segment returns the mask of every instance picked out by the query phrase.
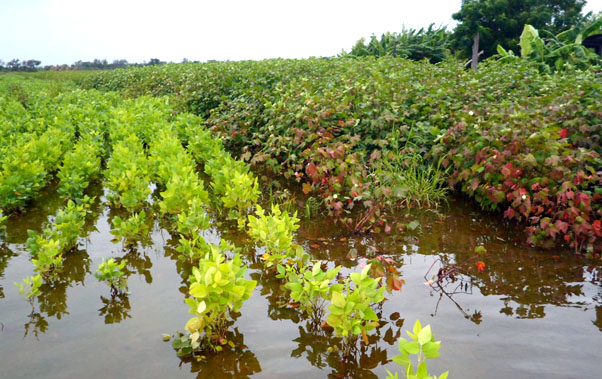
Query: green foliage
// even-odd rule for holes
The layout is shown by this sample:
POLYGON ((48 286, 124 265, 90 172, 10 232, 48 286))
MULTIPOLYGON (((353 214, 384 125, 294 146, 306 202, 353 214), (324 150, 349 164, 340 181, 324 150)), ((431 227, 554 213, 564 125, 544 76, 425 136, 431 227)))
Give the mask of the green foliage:
POLYGON ((225 256, 228 252, 238 253, 241 250, 222 238, 219 245, 211 243, 207 243, 203 237, 199 235, 193 235, 189 237, 182 237, 180 240, 180 245, 175 249, 181 254, 177 257, 182 261, 188 261, 196 265, 200 259, 202 259, 208 255, 215 254, 221 254, 225 256))
POLYGON ((381 279, 374 279, 369 276, 370 264, 362 269, 361 273, 352 273, 345 282, 344 291, 332 291, 331 304, 328 308, 330 313, 326 321, 329 325, 333 327, 336 335, 344 338, 344 352, 349 353, 351 348, 355 343, 356 337, 361 334, 367 344, 367 333, 378 325, 379 318, 371 307, 375 304, 384 300, 384 296, 385 286, 379 286, 381 279))
POLYGON ((123 240, 124 245, 135 245, 137 241, 148 235, 150 228, 149 221, 153 221, 148 219, 145 211, 141 209, 141 211, 132 215, 126 219, 122 219, 121 217, 117 216, 113 218, 112 223, 113 227, 109 232, 116 237, 112 241, 114 242, 118 242, 123 240))
MULTIPOLYGON (((449 169, 448 184, 459 188, 486 209, 513 209, 506 217, 525 223, 531 243, 541 246, 567 242, 580 251, 599 251, 599 222, 600 152, 599 92, 600 74, 596 66, 583 71, 565 70, 549 75, 542 73, 527 60, 515 59, 508 63, 489 61, 483 63, 477 72, 468 72, 457 62, 447 60, 436 65, 387 57, 347 59, 268 60, 260 62, 227 62, 193 65, 175 65, 110 72, 90 77, 88 84, 101 89, 122 90, 132 96, 152 93, 156 95, 176 94, 171 99, 178 109, 195 112, 198 116, 178 116, 174 129, 189 151, 210 176, 214 193, 222 197, 229 181, 222 174, 224 147, 258 168, 299 182, 304 192, 319 202, 327 212, 359 233, 383 230, 396 230, 404 225, 393 225, 389 210, 401 198, 392 186, 397 175, 376 175, 375 172, 403 172, 415 158, 415 188, 423 188, 436 181, 423 181, 449 169), (202 126, 199 115, 206 118, 202 126), (537 205, 532 201, 537 192, 537 205)), ((539 9, 539 13, 547 18, 547 9, 539 9)), ((521 34, 522 23, 514 39, 521 34)))
POLYGON ((218 251, 213 251, 198 262, 198 267, 194 267, 190 278, 189 297, 185 301, 190 307, 189 312, 194 315, 185 325, 189 335, 174 339, 172 346, 178 350, 178 356, 189 355, 194 352, 209 348, 220 351, 221 345, 225 344, 226 329, 231 318, 231 314, 239 311, 243 304, 251 295, 257 283, 253 280, 248 280, 243 277, 246 270, 238 253, 230 260, 218 251))
POLYGON ((97 134, 96 136, 86 138, 81 140, 74 146, 73 150, 65 155, 62 165, 56 177, 61 181, 57 192, 71 199, 81 198, 90 182, 99 176, 101 168, 101 136, 97 134))
MULTIPOLYGON (((413 326, 413 332, 406 331, 411 340, 411 342, 402 337, 399 340, 399 352, 402 354, 393 357, 393 361, 405 368, 405 378, 410 379, 446 379, 449 374, 448 370, 438 377, 429 375, 425 359, 432 359, 440 356, 439 352, 441 341, 435 341, 430 325, 423 327, 418 319, 413 326), (409 355, 417 355, 417 366, 415 370, 414 369, 409 355)), ((388 379, 394 379, 398 378, 398 373, 393 374, 388 370, 388 379)))
POLYGON ((38 274, 24 279, 23 283, 19 283, 15 282, 14 284, 19 288, 19 293, 26 296, 28 298, 39 296, 41 293, 39 289, 43 283, 43 279, 41 274, 38 274))
POLYGON ((203 230, 209 229, 210 226, 209 219, 206 213, 203 203, 197 199, 189 200, 187 209, 181 213, 177 215, 177 232, 187 237, 191 237, 199 234, 203 230))
POLYGON ((248 215, 248 232, 255 242, 266 247, 266 254, 272 258, 265 261, 268 267, 274 266, 274 262, 279 262, 286 257, 294 257, 297 253, 296 249, 293 249, 293 232, 299 228, 298 224, 299 220, 296 216, 296 212, 291 216, 286 212, 281 212, 278 205, 272 206, 270 215, 266 215, 264 210, 261 206, 257 205, 256 216, 248 215))
MULTIPOLYGON (((590 22, 577 25, 569 30, 562 32, 556 36, 552 35, 545 40, 541 38, 537 29, 530 25, 526 24, 520 37, 520 54, 523 59, 527 59, 537 65, 539 69, 545 72, 550 73, 556 70, 580 68, 578 69, 585 69, 593 64, 600 63, 600 57, 594 52, 585 47, 582 43, 584 39, 591 35, 602 34, 602 16, 596 20, 590 22)), ((507 51, 502 47, 498 45, 498 52, 502 61, 506 62, 514 60, 519 58, 511 51, 507 51)))
MULTIPOLYGON (((380 201, 388 202, 392 205, 417 206, 423 206, 427 207, 436 206, 447 197, 448 189, 446 182, 448 169, 442 169, 440 162, 434 164, 427 162, 420 153, 412 152, 411 148, 402 149, 398 146, 397 141, 400 133, 396 130, 392 135, 389 149, 383 153, 383 159, 375 164, 374 175, 378 178, 378 182, 385 188, 390 188, 392 192, 380 191, 370 197, 377 197, 380 201)), ((366 196, 366 190, 363 190, 360 196, 366 196)))
POLYGON ((104 257, 101 263, 96 271, 94 275, 99 281, 104 281, 111 287, 111 291, 115 293, 120 293, 127 290, 127 278, 122 270, 125 268, 127 262, 123 259, 120 263, 116 263, 114 259, 110 258, 106 261, 104 257))
POLYGON ((375 57, 388 56, 399 57, 414 60, 420 60, 427 59, 432 63, 437 63, 442 61, 449 56, 450 33, 443 27, 436 28, 432 23, 427 29, 422 28, 418 30, 412 29, 403 29, 401 33, 389 33, 383 34, 379 40, 373 35, 369 43, 366 45, 363 38, 357 41, 348 55, 355 57, 373 56, 375 57))
POLYGON ((198 179, 192 157, 188 154, 179 141, 172 130, 165 128, 159 132, 152 145, 150 163, 154 167, 153 171, 158 183, 165 185, 166 190, 161 193, 162 199, 159 203, 161 213, 178 214, 186 210, 190 201, 195 200, 201 201, 205 204, 209 202, 208 195, 204 188, 202 180, 198 179))
POLYGON ((585 4, 585 0, 469 0, 465 0, 457 13, 451 17, 459 22, 454 31, 454 48, 462 52, 464 56, 469 57, 474 35, 478 32, 480 36, 479 50, 484 50, 484 57, 490 57, 496 53, 496 47, 500 45, 507 49, 517 50, 517 42, 524 24, 529 24, 539 29, 546 29, 553 33, 558 33, 578 23, 582 18, 581 12, 585 4))
POLYGON ((45 239, 39 236, 36 242, 36 258, 32 258, 32 262, 35 267, 35 271, 44 274, 49 274, 62 267, 62 252, 59 246, 59 241, 54 239, 45 239))
POLYGON ((141 143, 136 135, 131 135, 124 140, 117 142, 114 146, 111 158, 104 173, 106 180, 106 186, 109 190, 108 198, 114 205, 122 205, 129 210, 134 210, 143 206, 147 199, 150 192, 149 184, 150 182, 150 172, 147 159, 141 143))
POLYGON ((4 147, 1 151, 3 155, 0 159, 0 207, 6 211, 11 211, 19 208, 38 195, 40 191, 46 184, 49 173, 55 171, 64 152, 69 148, 70 144, 68 125, 62 125, 58 127, 51 127, 41 135, 30 134, 25 136, 28 140, 23 139, 11 145, 4 147))
MULTIPOLYGON (((76 246, 78 237, 81 235, 92 199, 86 196, 78 202, 79 204, 69 200, 66 207, 59 209, 52 224, 45 227, 41 236, 32 230, 28 230, 27 248, 33 256, 38 258, 45 268, 49 267, 55 259, 62 260, 62 256, 58 256, 63 252, 67 252, 76 246)), ((51 271, 46 269, 40 271, 51 271)), ((34 265, 38 266, 35 261, 34 265)))
POLYGON ((244 218, 248 209, 256 203, 259 196, 259 191, 257 179, 251 174, 249 168, 244 162, 235 160, 226 153, 223 152, 205 163, 205 172, 210 176, 212 180, 211 184, 213 189, 214 195, 218 196, 222 203, 226 208, 231 209, 230 218, 238 219, 240 228, 244 227, 244 218))
POLYGON ((159 203, 160 210, 162 213, 179 214, 187 209, 189 201, 196 199, 208 204, 208 195, 203 186, 202 181, 199 180, 195 172, 191 170, 180 175, 176 174, 172 175, 166 185, 166 190, 161 193, 162 199, 159 203))
POLYGON ((313 266, 305 265, 298 269, 288 264, 286 268, 279 264, 277 268, 279 275, 286 278, 285 288, 290 291, 290 296, 294 301, 299 303, 301 309, 310 315, 316 325, 322 318, 326 301, 330 300, 333 292, 341 292, 343 288, 343 284, 337 284, 331 285, 331 281, 335 280, 342 266, 338 266, 330 270, 322 271, 322 261, 314 261, 313 266))

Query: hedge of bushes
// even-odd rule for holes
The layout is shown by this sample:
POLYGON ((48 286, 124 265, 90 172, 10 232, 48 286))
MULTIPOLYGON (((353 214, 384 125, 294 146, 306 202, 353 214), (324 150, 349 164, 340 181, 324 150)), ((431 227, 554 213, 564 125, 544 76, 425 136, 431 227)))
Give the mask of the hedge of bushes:
POLYGON ((449 184, 472 196, 483 208, 503 213, 505 218, 520 221, 526 225, 530 244, 546 246, 565 243, 579 251, 598 252, 602 251, 602 149, 600 139, 602 132, 602 74, 599 68, 548 75, 521 61, 506 64, 486 61, 477 72, 467 71, 457 62, 447 61, 437 65, 394 58, 341 59, 276 60, 155 66, 105 72, 84 78, 82 85, 107 90, 118 90, 129 96, 170 94, 178 109, 191 111, 204 117, 206 123, 231 151, 248 161, 303 183, 303 190, 321 198, 332 214, 342 217, 352 208, 372 209, 377 205, 407 204, 406 183, 392 179, 415 161, 416 154, 420 154, 419 168, 448 167, 449 184))

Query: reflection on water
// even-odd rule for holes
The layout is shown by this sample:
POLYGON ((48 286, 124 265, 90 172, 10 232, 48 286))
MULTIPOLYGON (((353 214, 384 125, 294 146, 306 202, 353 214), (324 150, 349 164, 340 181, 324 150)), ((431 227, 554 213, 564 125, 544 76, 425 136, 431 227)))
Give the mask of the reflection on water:
POLYGON ((25 337, 31 332, 37 338, 39 338, 39 334, 47 331, 48 323, 44 317, 53 317, 59 320, 69 313, 67 309, 67 289, 77 285, 84 285, 85 276, 90 273, 90 266, 91 262, 86 251, 82 250, 76 250, 68 252, 64 256, 64 267, 60 270, 55 270, 56 275, 49 279, 46 279, 39 289, 41 294, 28 300, 33 308, 29 316, 29 320, 25 325, 25 337), (38 308, 36 312, 36 304, 38 308))
MULTIPOLYGON (((178 238, 173 223, 165 220, 149 220, 149 234, 129 246, 111 243, 111 221, 117 215, 124 217, 123 210, 108 209, 102 199, 102 188, 96 188, 97 197, 78 250, 64 254, 64 269, 41 287, 42 294, 29 302, 18 295, 12 283, 31 274, 32 267, 24 247, 27 229, 40 230, 63 202, 52 195, 52 188, 23 215, 10 217, 5 234, 0 234, 0 321, 5 326, 0 331, 4 347, 0 343, 0 366, 8 367, 7 376, 39 377, 39 372, 24 369, 45 368, 48 377, 60 377, 67 368, 73 377, 84 375, 78 366, 91 371, 94 364, 86 354, 88 341, 93 341, 98 360, 113 360, 128 369, 129 376, 141 376, 150 354, 155 365, 148 375, 168 377, 183 376, 237 378, 253 376, 278 377, 289 371, 293 376, 347 378, 371 378, 385 375, 384 367, 398 371, 392 361, 405 319, 449 325, 447 332, 436 335, 449 350, 442 352, 442 365, 457 364, 455 377, 466 377, 479 366, 493 378, 503 378, 493 368, 504 364, 504 347, 494 357, 483 353, 496 344, 473 336, 506 331, 507 323, 530 319, 536 326, 549 319, 558 324, 554 331, 558 340, 574 338, 590 352, 602 342, 602 287, 599 264, 571 255, 564 251, 542 251, 525 247, 516 228, 502 223, 497 215, 485 215, 456 201, 446 210, 411 213, 421 222, 421 231, 383 235, 350 235, 326 219, 303 220, 296 239, 314 258, 343 266, 346 274, 372 261, 375 274, 384 276, 389 284, 402 289, 386 293, 388 299, 378 311, 382 320, 379 327, 369 335, 369 345, 358 342, 352 355, 343 357, 339 350, 331 349, 337 342, 330 331, 309 321, 309 316, 294 306, 274 275, 263 270, 263 265, 248 236, 217 214, 211 214, 213 228, 202 235, 215 244, 223 237, 242 249, 243 258, 249 267, 248 275, 259 283, 231 334, 236 347, 198 360, 192 358, 180 359, 160 341, 160 334, 173 332, 186 324, 188 307, 184 304, 191 264, 178 258, 178 238), (131 293, 110 295, 104 283, 99 283, 92 275, 102 258, 111 256, 126 261, 131 293), (457 265, 465 269, 450 281, 425 285, 427 271, 438 256, 446 264, 457 265), (478 258, 487 264, 483 272, 467 268, 474 265, 474 248, 483 245, 489 252, 478 258), (52 347, 61 337, 73 350, 68 358, 55 356, 52 347), (122 347, 117 357, 103 346, 122 347), (256 335, 257 330, 271 331, 270 338, 256 335), (55 368, 44 366, 50 358, 58 362, 55 368), (24 358, 31 349, 37 349, 35 358, 24 358), (456 346, 469 352, 459 357, 456 346), (445 353, 454 356, 454 361, 445 361, 445 353), (585 314, 586 322, 573 320, 585 314)), ((555 349, 522 323, 510 326, 527 334, 524 356, 529 357, 545 343, 548 355, 573 362, 583 370, 578 377, 588 377, 597 363, 560 348, 555 349)), ((99 368, 91 377, 120 376, 118 371, 107 373, 99 368)), ((520 378, 533 372, 514 367, 520 378)), ((556 377, 567 377, 561 370, 556 377)))
POLYGON ((334 346, 340 347, 340 341, 334 337, 332 332, 308 321, 304 326, 298 324, 299 337, 293 340, 297 345, 291 353, 291 357, 298 358, 305 356, 311 365, 321 369, 330 368, 329 377, 338 378, 374 378, 378 377, 371 371, 378 366, 389 362, 387 350, 387 346, 396 345, 403 325, 403 319, 399 319, 399 313, 390 314, 389 319, 383 317, 382 310, 377 313, 381 320, 380 324, 368 338, 370 344, 358 343, 349 355, 343 355, 339 349, 333 349, 333 341, 337 341, 334 346))
MULTIPOLYGON (((18 255, 12 252, 3 242, 0 246, 0 279, 3 279, 3 274, 8 265, 11 258, 12 258, 18 255)), ((1 280, 0 282, 0 299, 5 297, 1 280)))
POLYGON ((129 311, 131 310, 128 294, 124 293, 118 293, 116 294, 111 294, 110 297, 100 296, 103 307, 99 309, 99 316, 104 318, 105 324, 110 324, 119 323, 126 319, 131 318, 129 311))
POLYGON ((143 277, 144 277, 146 284, 152 284, 152 276, 151 274, 152 262, 149 256, 144 252, 140 252, 135 248, 129 248, 126 254, 121 257, 120 262, 123 260, 127 261, 124 271, 125 277, 129 277, 135 273, 143 277))
POLYGON ((190 372, 197 374, 197 378, 247 378, 254 374, 261 372, 261 366, 257 358, 253 352, 248 349, 244 343, 244 336, 236 327, 227 333, 227 339, 235 344, 236 348, 227 348, 223 351, 219 353, 208 353, 204 359, 196 359, 192 357, 181 358, 180 367, 185 364, 190 364, 190 372))

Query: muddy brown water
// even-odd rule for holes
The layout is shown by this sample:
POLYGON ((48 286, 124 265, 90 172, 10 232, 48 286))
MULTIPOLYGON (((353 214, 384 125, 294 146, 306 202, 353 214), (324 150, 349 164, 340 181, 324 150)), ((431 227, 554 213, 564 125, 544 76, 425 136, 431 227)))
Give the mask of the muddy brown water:
POLYGON ((353 357, 342 362, 336 353, 327 352, 332 337, 320 329, 315 330, 298 310, 284 306, 285 298, 273 276, 262 271, 258 255, 248 237, 216 219, 214 228, 204 233, 207 239, 214 242, 223 237, 241 247, 249 268, 248 275, 260 282, 251 297, 244 305, 231 333, 239 348, 209 356, 201 362, 178 358, 169 343, 162 341, 161 334, 182 330, 190 315, 184 301, 188 266, 177 259, 177 240, 156 220, 149 238, 132 250, 111 241, 110 221, 117 212, 106 207, 100 186, 93 191, 99 197, 78 249, 65 255, 65 270, 52 288, 43 287, 43 294, 30 303, 13 284, 32 274, 33 267, 25 247, 28 229, 39 230, 61 204, 52 186, 24 213, 10 218, 5 231, 0 232, 0 378, 164 378, 187 377, 212 378, 263 378, 386 377, 386 369, 402 371, 391 359, 398 353, 397 338, 417 320, 431 324, 437 340, 442 340, 441 357, 428 362, 432 374, 450 370, 450 378, 602 378, 602 287, 599 262, 578 258, 563 250, 543 251, 525 247, 519 227, 502 224, 498 215, 484 214, 464 199, 454 199, 437 212, 423 211, 412 215, 421 221, 421 231, 355 237, 325 218, 303 219, 295 238, 313 257, 344 266, 346 272, 357 270, 371 258, 381 255, 392 259, 405 283, 400 291, 394 291, 378 310, 382 320, 381 327, 371 333, 370 345, 361 347, 353 357), (119 257, 128 261, 129 294, 111 297, 109 288, 92 276, 103 257, 119 257), (434 288, 426 284, 425 273, 437 271, 438 260, 472 266, 475 246, 484 245, 488 251, 481 259, 486 265, 485 271, 456 275, 456 281, 434 288))

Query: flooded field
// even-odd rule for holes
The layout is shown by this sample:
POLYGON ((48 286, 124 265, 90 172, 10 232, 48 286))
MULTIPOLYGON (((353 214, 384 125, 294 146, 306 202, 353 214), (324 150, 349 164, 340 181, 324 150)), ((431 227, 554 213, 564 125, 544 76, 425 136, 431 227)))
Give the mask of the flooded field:
POLYGON ((313 326, 301 312, 288 304, 273 274, 263 272, 261 261, 262 250, 256 250, 248 236, 213 214, 212 228, 203 234, 207 241, 217 242, 222 237, 242 248, 242 254, 250 269, 246 274, 259 282, 252 296, 244 305, 230 335, 238 347, 198 362, 177 357, 169 342, 163 342, 161 334, 182 330, 189 317, 184 300, 191 266, 177 259, 177 238, 169 233, 170 226, 155 220, 151 234, 133 249, 112 242, 111 221, 119 212, 107 206, 100 186, 91 192, 98 197, 77 250, 65 255, 64 269, 52 286, 43 284, 42 294, 28 301, 13 284, 32 274, 32 264, 25 246, 28 228, 38 231, 62 203, 52 186, 23 214, 11 217, 0 237, 0 364, 3 378, 158 377, 241 378, 251 376, 259 378, 386 377, 386 369, 401 371, 391 358, 398 354, 397 339, 418 320, 431 324, 437 340, 442 340, 441 357, 429 362, 429 371, 439 373, 449 369, 451 378, 599 378, 602 373, 599 359, 602 346, 602 286, 599 263, 572 256, 569 251, 543 251, 526 247, 519 227, 501 224, 499 215, 488 215, 468 205, 467 199, 455 198, 440 210, 414 213, 422 226, 411 232, 359 236, 350 234, 324 217, 302 218, 295 239, 315 258, 342 265, 347 272, 357 270, 378 255, 396 269, 404 283, 400 291, 385 294, 387 299, 377 310, 382 321, 366 347, 363 343, 352 359, 342 362, 337 354, 328 351, 329 332, 313 326), (128 294, 112 296, 109 288, 92 276, 103 256, 125 259, 129 285, 128 294), (428 283, 442 263, 474 268, 438 285, 428 283), (488 252, 479 258, 487 265, 481 273, 471 264, 476 246, 484 246, 488 252))

